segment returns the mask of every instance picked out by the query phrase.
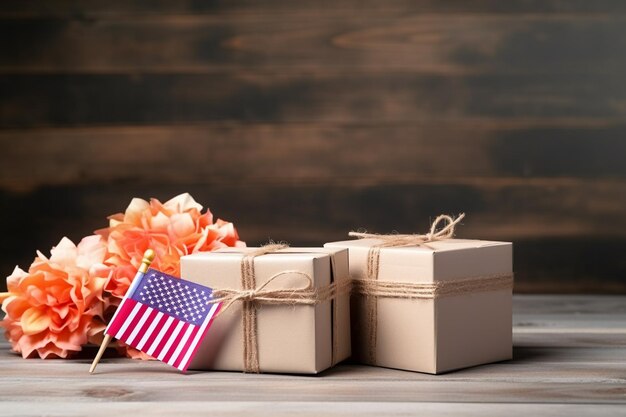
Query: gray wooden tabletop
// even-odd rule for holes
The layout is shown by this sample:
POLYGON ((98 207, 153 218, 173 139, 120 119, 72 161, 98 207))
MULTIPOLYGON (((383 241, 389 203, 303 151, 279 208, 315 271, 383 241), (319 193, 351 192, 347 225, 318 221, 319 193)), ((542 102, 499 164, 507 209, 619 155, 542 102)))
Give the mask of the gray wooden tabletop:
POLYGON ((24 360, 11 353, 6 342, 0 344, 0 416, 43 416, 182 415, 244 415, 248 416, 317 415, 383 415, 432 414, 481 416, 554 415, 626 415, 626 296, 519 296, 514 297, 514 360, 434 376, 388 369, 353 365, 341 365, 318 376, 259 375, 213 372, 182 374, 159 362, 142 362, 119 358, 103 360, 95 375, 88 375, 89 358, 69 360, 24 360))

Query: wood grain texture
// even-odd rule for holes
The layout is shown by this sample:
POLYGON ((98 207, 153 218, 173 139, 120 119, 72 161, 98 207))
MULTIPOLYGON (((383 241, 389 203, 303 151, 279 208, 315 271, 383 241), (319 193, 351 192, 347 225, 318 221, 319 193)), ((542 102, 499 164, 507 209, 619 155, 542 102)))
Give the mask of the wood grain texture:
POLYGON ((404 415, 418 412, 473 415, 598 415, 624 415, 626 399, 626 340, 615 345, 611 329, 626 329, 625 298, 620 296, 515 296, 513 316, 514 359, 436 376, 381 368, 343 364, 318 376, 257 375, 222 372, 195 372, 184 376, 160 363, 108 358, 101 364, 96 375, 86 373, 95 349, 89 349, 81 358, 68 361, 23 360, 10 353, 6 342, 0 343, 0 398, 3 402, 0 415, 100 415, 113 412, 164 415, 177 409, 194 416, 209 409, 223 415, 289 415, 295 413, 306 415, 352 415, 356 412, 368 415, 404 415), (579 338, 563 339, 563 334, 579 338), (585 338, 596 341, 589 344, 585 338))
POLYGON ((30 191, 39 187, 140 180, 149 177, 152 181, 173 184, 203 183, 216 184, 268 183, 351 184, 357 186, 389 184, 460 184, 490 187, 555 186, 585 187, 585 183, 602 177, 608 193, 623 196, 622 178, 626 176, 626 165, 623 160, 626 144, 621 138, 626 134, 626 125, 582 120, 533 120, 492 122, 476 119, 443 123, 427 120, 417 123, 402 124, 362 123, 358 124, 276 123, 233 123, 223 122, 178 126, 138 126, 0 130, 0 187, 8 190, 30 191), (566 147, 567 152, 553 158, 566 147))
POLYGON ((267 5, 255 13, 219 14, 168 14, 136 16, 105 15, 87 19, 75 16, 24 19, 0 17, 0 46, 4 52, 0 59, 0 72, 56 73, 204 73, 248 71, 313 72, 415 72, 463 75, 493 73, 499 74, 598 73, 609 76, 625 69, 626 57, 613 51, 625 48, 626 38, 623 28, 624 15, 607 12, 590 15, 565 13, 559 14, 505 14, 433 13, 408 9, 403 12, 362 9, 354 20, 354 10, 329 8, 322 13, 298 8, 288 13, 271 13, 267 5), (14 40, 25 33, 30 35, 17 44, 14 40), (587 57, 586 65, 580 66, 580 56, 587 57))
POLYGON ((618 404, 483 404, 461 403, 457 404, 447 403, 399 403, 369 403, 361 405, 353 402, 271 402, 271 407, 265 402, 246 401, 232 402, 213 401, 209 402, 194 401, 159 404, 158 409, 153 408, 151 403, 146 402, 116 403, 107 402, 105 410, 102 406, 102 401, 96 400, 92 402, 85 401, 73 404, 70 410, 64 402, 38 402, 33 404, 17 403, 5 403, 8 411, 4 412, 0 409, 0 416, 21 416, 42 415, 72 417, 85 416, 106 417, 114 413, 123 413, 141 415, 146 415, 147 409, 152 416, 169 416, 180 413, 186 416, 206 416, 208 408, 214 414, 222 416, 292 416, 315 417, 323 414, 336 416, 357 414, 365 416, 395 415, 399 416, 414 415, 458 415, 487 417, 541 415, 555 416, 568 415, 591 416, 600 414, 607 417, 624 416, 623 405, 618 404))
POLYGON ((37 248, 45 251, 66 234, 76 240, 105 224, 105 216, 123 210, 132 197, 167 199, 187 190, 219 216, 235 221, 243 238, 254 245, 272 238, 311 245, 342 239, 351 228, 366 228, 375 232, 423 231, 432 217, 443 212, 469 214, 459 236, 515 241, 516 291, 576 292, 626 292, 626 220, 623 214, 626 201, 626 88, 624 82, 626 34, 626 7, 622 1, 429 1, 254 1, 204 2, 186 1, 4 1, 0 3, 0 157, 0 271, 7 276, 16 263, 26 268, 37 248))
POLYGON ((462 77, 437 74, 429 75, 404 73, 384 75, 374 74, 263 74, 252 71, 226 74, 74 74, 6 74, 0 80, 3 99, 0 108, 0 128, 54 126, 124 124, 187 123, 208 121, 285 122, 357 123, 366 120, 382 123, 406 123, 430 120, 447 123, 466 118, 525 119, 584 118, 614 121, 626 118, 626 89, 620 77, 583 74, 561 74, 508 76, 502 75, 470 75, 462 77))
POLYGON ((372 10, 380 12, 389 11, 404 12, 477 13, 483 14, 490 13, 507 14, 530 13, 543 13, 550 14, 567 12, 584 14, 610 11, 619 14, 626 12, 626 7, 620 0, 601 0, 590 2, 583 0, 562 1, 558 0, 527 0, 503 3, 497 0, 478 0, 470 2, 459 0, 448 0, 443 2, 434 0, 401 0, 390 2, 383 2, 376 0, 305 0, 295 3, 282 0, 271 0, 260 3, 253 0, 239 0, 224 2, 200 2, 187 0, 165 1, 133 0, 129 1, 119 0, 110 1, 104 4, 96 0, 57 0, 52 4, 44 0, 37 0, 26 2, 18 0, 5 0, 0 10, 3 16, 15 16, 21 18, 37 16, 79 17, 127 15, 193 14, 220 13, 287 13, 296 11, 315 12, 325 12, 329 10, 372 10))

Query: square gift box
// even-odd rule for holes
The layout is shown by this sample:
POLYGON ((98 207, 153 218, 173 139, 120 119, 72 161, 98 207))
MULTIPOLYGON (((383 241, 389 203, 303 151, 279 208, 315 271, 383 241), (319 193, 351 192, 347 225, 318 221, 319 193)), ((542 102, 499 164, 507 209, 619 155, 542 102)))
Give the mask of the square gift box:
POLYGON ((350 304, 348 262, 348 251, 340 248, 287 248, 257 256, 253 255, 259 248, 225 248, 217 251, 184 256, 181 260, 181 276, 185 279, 213 288, 216 298, 222 291, 240 297, 229 305, 224 300, 219 314, 201 345, 189 368, 190 369, 315 374, 350 356, 350 304), (246 298, 250 289, 258 289, 257 295, 246 298), (302 289, 311 284, 310 290, 302 289))
POLYGON ((350 273, 354 283, 351 311, 352 321, 352 347, 354 358, 359 362, 373 365, 435 374, 471 366, 512 358, 512 243, 475 240, 448 239, 429 242, 423 245, 400 247, 384 247, 380 239, 364 239, 327 243, 326 248, 349 248, 350 273))

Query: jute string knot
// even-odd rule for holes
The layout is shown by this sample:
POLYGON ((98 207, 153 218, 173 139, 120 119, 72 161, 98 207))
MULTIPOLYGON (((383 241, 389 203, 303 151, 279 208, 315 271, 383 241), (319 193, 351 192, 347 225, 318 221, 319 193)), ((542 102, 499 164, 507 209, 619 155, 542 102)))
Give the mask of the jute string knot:
POLYGON ((227 310, 237 301, 256 301, 268 304, 304 304, 308 305, 315 304, 316 298, 316 292, 313 288, 313 280, 308 274, 294 270, 288 270, 276 274, 272 276, 263 284, 255 289, 223 289, 215 290, 213 294, 214 298, 208 303, 212 304, 219 303, 224 303, 220 310, 220 314, 227 310), (283 280, 287 281, 294 276, 301 278, 304 284, 293 288, 267 289, 265 288, 273 282, 283 280))
MULTIPOLYGON (((245 372, 260 373, 257 332, 257 305, 262 304, 289 305, 315 305, 321 302, 335 299, 339 295, 349 293, 351 286, 351 280, 344 280, 339 283, 335 282, 325 287, 318 289, 314 288, 314 283, 312 277, 300 271, 288 270, 280 272, 272 276, 257 288, 254 261, 255 257, 277 252, 289 246, 285 244, 275 244, 271 243, 244 255, 241 261, 241 289, 215 289, 209 304, 223 303, 218 315, 224 312, 237 302, 242 302, 243 358, 245 372), (300 280, 300 284, 289 288, 269 289, 269 285, 274 282, 283 281, 290 282, 295 277, 300 280)), ((334 336, 332 349, 333 363, 336 350, 336 338, 334 336)), ((336 332, 336 322, 333 322, 333 331, 336 332)))
POLYGON ((454 237, 456 227, 465 216, 463 212, 455 219, 448 215, 440 215, 433 221, 429 232, 425 234, 377 234, 362 232, 350 232, 348 236, 356 237, 361 239, 368 238, 374 238, 382 241, 376 247, 395 247, 416 246, 426 244, 431 242, 449 239, 454 237), (444 226, 437 230, 443 222, 444 226))

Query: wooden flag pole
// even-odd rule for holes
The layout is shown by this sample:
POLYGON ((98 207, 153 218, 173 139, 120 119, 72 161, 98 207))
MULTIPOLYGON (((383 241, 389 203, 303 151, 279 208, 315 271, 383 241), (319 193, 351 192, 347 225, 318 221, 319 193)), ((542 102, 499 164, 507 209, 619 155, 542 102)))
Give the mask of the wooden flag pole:
MULTIPOLYGON (((132 294, 134 288, 138 283, 140 278, 149 268, 155 256, 155 252, 151 248, 145 251, 142 262, 134 279, 126 293, 128 295, 132 294)), ((111 335, 105 335, 98 352, 90 368, 89 373, 92 374, 94 373, 96 367, 112 339, 111 335)), ((112 317, 111 321, 114 319, 112 317)))

